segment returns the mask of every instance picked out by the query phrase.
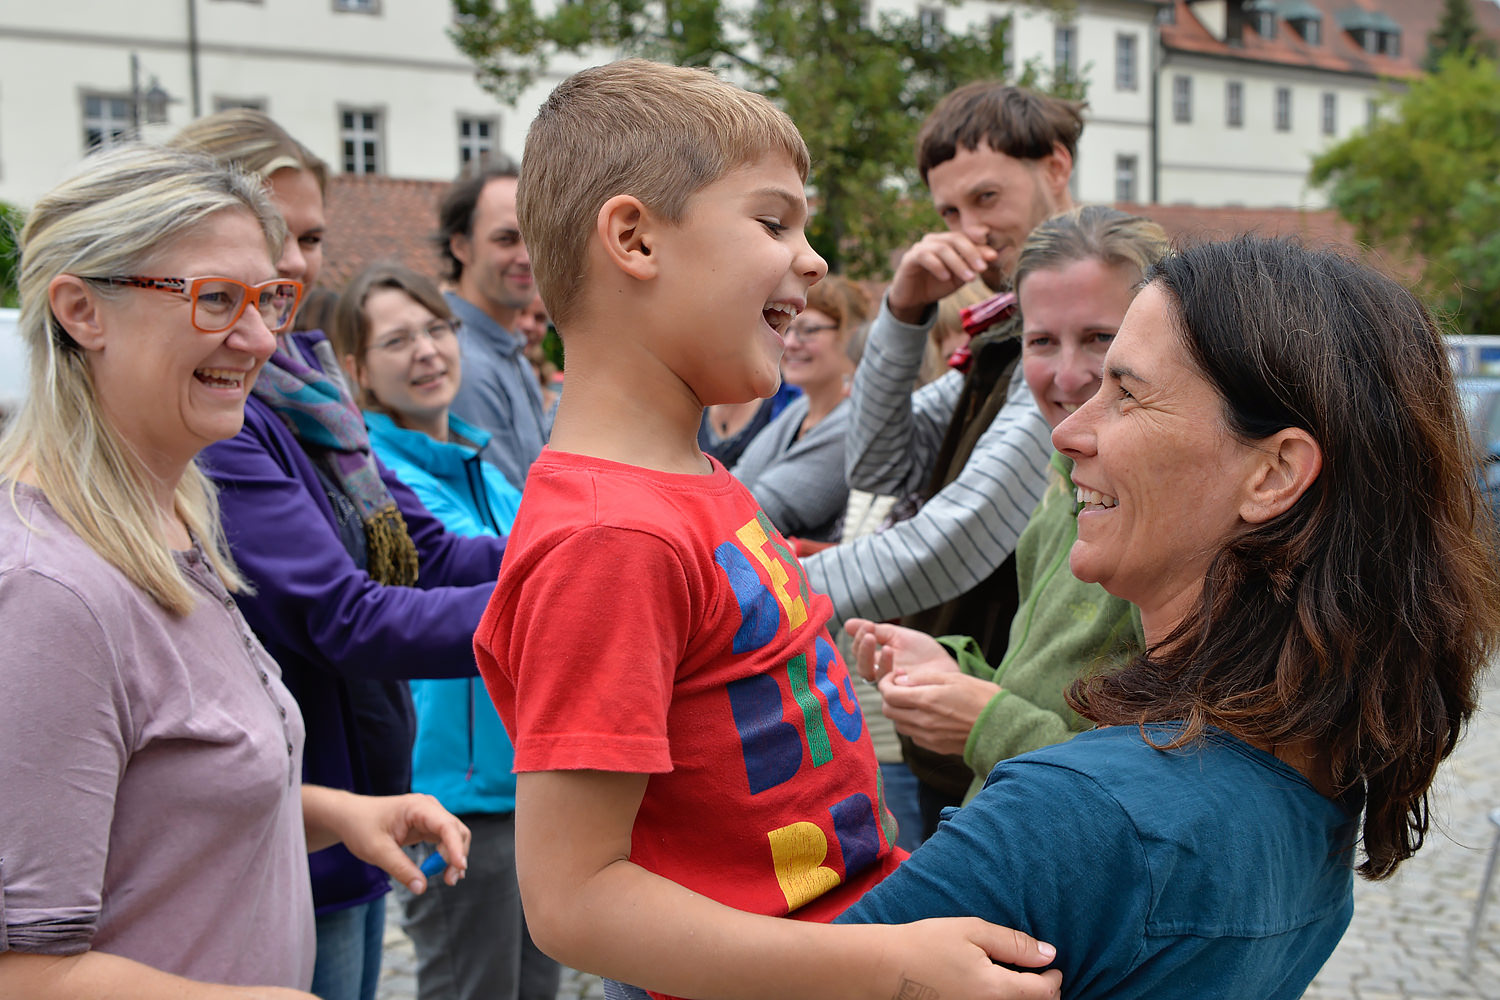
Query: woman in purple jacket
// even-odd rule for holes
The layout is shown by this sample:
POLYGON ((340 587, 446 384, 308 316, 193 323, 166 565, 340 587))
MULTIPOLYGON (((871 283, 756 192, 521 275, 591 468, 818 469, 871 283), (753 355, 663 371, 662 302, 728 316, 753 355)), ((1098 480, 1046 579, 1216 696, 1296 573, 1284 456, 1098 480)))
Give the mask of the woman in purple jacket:
MULTIPOLYGON (((327 339, 317 331, 282 335, 247 404, 243 431, 205 450, 202 465, 220 488, 223 521, 232 552, 255 592, 237 598, 246 618, 280 665, 307 723, 304 781, 365 793, 394 793, 409 788, 414 719, 406 679, 473 676, 472 635, 497 577, 504 539, 451 535, 371 452, 360 413, 347 391, 327 339)), ((177 135, 174 145, 197 150, 262 177, 289 230, 276 270, 311 287, 321 263, 325 165, 263 114, 238 109, 197 120, 177 135)), ((317 912, 318 956, 312 991, 328 1000, 371 1000, 378 982, 387 880, 384 873, 336 847, 312 855, 312 883, 317 912)))

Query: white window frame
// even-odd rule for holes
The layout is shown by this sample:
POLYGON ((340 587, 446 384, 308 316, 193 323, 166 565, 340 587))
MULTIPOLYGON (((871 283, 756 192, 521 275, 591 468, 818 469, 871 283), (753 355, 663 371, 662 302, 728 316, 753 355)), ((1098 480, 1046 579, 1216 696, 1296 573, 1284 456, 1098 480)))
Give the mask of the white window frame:
POLYGON ((1172 89, 1173 121, 1177 123, 1192 123, 1192 76, 1185 74, 1177 74, 1173 76, 1172 89))
POLYGON ((1060 24, 1055 27, 1054 36, 1054 76, 1070 80, 1077 80, 1077 66, 1078 48, 1077 29, 1075 25, 1067 24, 1060 24))
POLYGON ((1115 202, 1138 203, 1139 157, 1135 155, 1117 154, 1115 160, 1115 202))
POLYGON ((1139 35, 1131 32, 1118 32, 1116 36, 1115 57, 1116 62, 1115 89, 1121 91, 1137 91, 1139 84, 1139 35))
POLYGON ((924 5, 918 7, 918 17, 922 47, 929 49, 938 49, 944 44, 946 36, 945 21, 945 9, 940 7, 924 5))
POLYGON ((80 93, 80 113, 84 153, 98 149, 108 149, 131 141, 135 134, 136 126, 131 107, 131 98, 129 94, 104 91, 85 90, 80 93), (123 120, 104 113, 90 115, 89 102, 95 100, 105 106, 116 105, 123 110, 123 120), (97 132, 98 140, 91 140, 90 135, 97 132))
POLYGON ((1236 80, 1226 81, 1225 102, 1225 124, 1227 128, 1239 129, 1244 127, 1244 86, 1242 81, 1236 80))
POLYGON ((1274 103, 1275 113, 1275 130, 1282 132, 1287 132, 1293 129, 1292 87, 1287 86, 1278 86, 1275 91, 1274 103))
POLYGON ((353 175, 384 174, 386 170, 385 131, 385 109, 381 107, 364 107, 344 106, 339 108, 340 165, 344 173, 353 175), (359 148, 367 143, 373 146, 373 164, 365 163, 365 158, 371 151, 359 148), (373 126, 368 128, 358 120, 358 116, 373 116, 373 126), (353 124, 345 124, 350 116, 356 116, 353 124), (351 164, 358 165, 361 169, 351 169, 351 164), (355 148, 349 148, 352 142, 355 148), (374 169, 364 169, 370 166, 374 169))
POLYGON ((1337 134, 1337 93, 1330 91, 1324 91, 1321 96, 1321 124, 1322 134, 1329 137, 1337 134))
POLYGON ((459 113, 457 124, 459 171, 464 174, 475 172, 491 156, 499 152, 500 126, 500 117, 495 115, 467 114, 459 113), (470 126, 488 126, 490 135, 482 138, 472 134, 466 136, 465 129, 470 126))

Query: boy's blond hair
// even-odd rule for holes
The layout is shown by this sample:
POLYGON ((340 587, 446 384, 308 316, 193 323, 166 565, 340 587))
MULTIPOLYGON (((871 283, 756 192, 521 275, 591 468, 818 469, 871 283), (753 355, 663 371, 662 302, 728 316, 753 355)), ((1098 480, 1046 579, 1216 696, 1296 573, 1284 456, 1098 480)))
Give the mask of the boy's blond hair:
POLYGON ((558 85, 540 109, 528 132, 517 191, 517 212, 538 288, 556 324, 562 328, 576 311, 586 277, 587 248, 601 207, 609 198, 626 193, 639 199, 650 210, 673 224, 681 221, 688 198, 729 171, 775 153, 785 154, 805 182, 809 166, 808 149, 792 121, 765 98, 721 81, 707 71, 629 59, 580 71, 558 85))

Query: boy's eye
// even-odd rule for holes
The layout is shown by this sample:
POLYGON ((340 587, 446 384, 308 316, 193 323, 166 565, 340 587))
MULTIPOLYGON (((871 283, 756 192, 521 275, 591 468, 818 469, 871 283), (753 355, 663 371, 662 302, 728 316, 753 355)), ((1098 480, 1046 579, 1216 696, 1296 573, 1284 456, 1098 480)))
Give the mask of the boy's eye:
POLYGON ((789 228, 778 221, 771 219, 761 219, 762 224, 770 231, 772 235, 779 236, 789 228))

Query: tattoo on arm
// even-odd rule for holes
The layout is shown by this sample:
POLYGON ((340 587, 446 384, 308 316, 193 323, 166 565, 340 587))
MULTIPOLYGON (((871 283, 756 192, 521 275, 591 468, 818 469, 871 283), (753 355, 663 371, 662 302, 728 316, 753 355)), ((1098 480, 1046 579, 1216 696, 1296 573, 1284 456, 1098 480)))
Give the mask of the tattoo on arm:
POLYGON ((919 983, 903 977, 893 1000, 938 1000, 939 995, 938 991, 929 986, 919 983))

